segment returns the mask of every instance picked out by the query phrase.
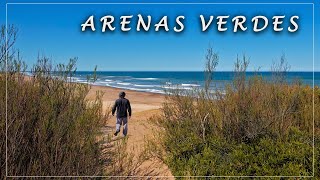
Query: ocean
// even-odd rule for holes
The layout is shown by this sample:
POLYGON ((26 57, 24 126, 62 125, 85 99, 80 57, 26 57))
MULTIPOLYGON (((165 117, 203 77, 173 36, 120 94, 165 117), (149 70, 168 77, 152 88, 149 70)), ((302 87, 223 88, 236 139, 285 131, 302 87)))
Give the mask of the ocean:
MULTIPOLYGON (((92 84, 96 85, 119 88, 131 90, 155 93, 164 93, 166 89, 177 88, 187 90, 191 90, 195 88, 204 88, 205 79, 204 72, 155 72, 132 72, 134 71, 126 72, 117 72, 97 71, 97 81, 92 84)), ((287 72, 286 79, 288 83, 292 83, 298 81, 305 85, 313 86, 313 72, 287 72)), ((235 74, 234 72, 215 72, 213 75, 213 82, 214 88, 223 89, 225 85, 232 82, 234 78, 235 74)), ((85 71, 78 71, 73 79, 74 82, 83 83, 87 83, 87 76, 93 74, 93 72, 85 71)), ((260 75, 267 80, 272 78, 272 72, 246 72, 246 77, 251 77, 255 75, 260 75)), ((314 72, 314 86, 320 86, 320 72, 314 72)))

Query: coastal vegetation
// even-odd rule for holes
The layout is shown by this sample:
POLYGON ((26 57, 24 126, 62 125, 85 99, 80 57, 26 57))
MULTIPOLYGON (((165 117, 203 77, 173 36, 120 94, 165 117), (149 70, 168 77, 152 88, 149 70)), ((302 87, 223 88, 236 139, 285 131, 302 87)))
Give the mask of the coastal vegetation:
MULTIPOLYGON (((14 47, 17 36, 17 29, 12 25, 6 30, 3 25, 0 36, 0 162, 0 179, 4 179, 6 174, 12 176, 135 176, 140 170, 142 162, 149 158, 157 157, 167 164, 174 176, 319 176, 320 127, 320 88, 303 85, 298 81, 287 83, 286 74, 289 68, 284 56, 271 68, 274 74, 272 79, 266 79, 262 76, 246 77, 246 71, 250 63, 246 56, 238 57, 235 64, 235 75, 233 83, 227 84, 223 90, 215 89, 214 73, 219 61, 219 56, 211 47, 207 50, 204 76, 206 80, 204 88, 188 91, 177 89, 169 91, 159 113, 150 119, 155 125, 156 133, 155 139, 148 141, 147 146, 135 162, 132 154, 126 152, 127 138, 112 144, 111 137, 104 139, 101 129, 108 118, 108 113, 102 110, 102 94, 98 91, 93 101, 86 98, 91 87, 87 84, 73 83, 72 78, 76 71, 76 58, 71 58, 68 64, 53 65, 48 57, 39 56, 36 64, 32 67, 30 77, 24 74, 27 68, 18 51, 14 47)), ((97 78, 94 74, 86 79, 93 83, 97 78)))
MULTIPOLYGON (((1 30, 1 53, 0 66, 1 70, 0 79, 0 130, 1 172, 1 180, 6 174, 6 168, 8 176, 78 176, 83 175, 88 176, 99 175, 103 175, 103 166, 105 159, 101 158, 102 153, 100 143, 98 139, 101 127, 105 120, 105 114, 102 110, 101 94, 97 93, 95 101, 87 101, 86 96, 90 88, 88 84, 78 84, 70 82, 75 70, 76 58, 72 58, 68 64, 59 64, 55 66, 50 63, 50 59, 43 57, 38 57, 38 61, 31 69, 31 76, 26 77, 24 73, 27 67, 21 58, 18 51, 14 49, 14 44, 16 40, 17 29, 11 26, 7 29, 8 36, 6 41, 5 35, 6 31, 4 25, 1 30)), ((96 77, 92 76, 87 79, 93 82, 96 77)))
POLYGON ((168 165, 174 176, 308 176, 319 175, 319 167, 320 133, 319 129, 320 123, 320 90, 318 86, 314 88, 303 85, 297 81, 289 84, 286 80, 286 72, 289 68, 284 55, 280 58, 280 62, 272 65, 273 78, 268 80, 261 76, 246 77, 246 71, 250 60, 245 56, 237 58, 234 69, 235 73, 234 81, 226 86, 223 91, 219 90, 211 91, 214 86, 214 71, 219 61, 219 55, 209 48, 206 57, 205 77, 207 81, 204 89, 196 89, 192 91, 173 90, 168 93, 160 114, 150 119, 160 128, 153 140, 149 144, 150 153, 161 159, 168 165), (315 155, 312 153, 315 142, 315 155), (315 136, 313 140, 313 130, 315 130, 315 136))
POLYGON ((110 107, 103 111, 102 92, 97 90, 89 95, 92 88, 91 84, 97 80, 96 68, 91 75, 87 76, 87 83, 74 83, 73 79, 76 72, 76 64, 77 58, 71 58, 67 64, 52 64, 50 59, 44 56, 39 56, 36 63, 26 75, 27 66, 21 57, 19 51, 14 48, 18 30, 13 26, 8 27, 6 36, 6 28, 2 25, 0 37, 0 150, 0 179, 11 177, 41 176, 50 177, 68 176, 74 178, 81 176, 89 177, 96 176, 132 176, 141 171, 139 168, 145 157, 139 154, 138 160, 133 161, 134 155, 123 150, 127 148, 127 138, 112 139, 108 134, 106 125, 110 117, 110 107))

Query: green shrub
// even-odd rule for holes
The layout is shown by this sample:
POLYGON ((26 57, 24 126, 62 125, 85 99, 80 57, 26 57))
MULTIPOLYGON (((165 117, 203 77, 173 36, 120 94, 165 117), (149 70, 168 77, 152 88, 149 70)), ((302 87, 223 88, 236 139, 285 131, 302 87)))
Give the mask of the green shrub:
MULTIPOLYGON (((8 124, 7 135, 8 145, 7 168, 9 176, 56 176, 103 175, 103 167, 104 160, 101 155, 101 148, 99 139, 100 131, 104 118, 102 110, 101 94, 98 93, 94 101, 89 101, 85 98, 91 86, 84 84, 80 84, 72 83, 70 79, 75 72, 75 65, 76 59, 71 59, 69 64, 53 66, 50 62, 48 58, 39 58, 38 62, 32 69, 32 74, 29 78, 23 74, 26 69, 17 52, 12 53, 13 49, 6 49, 1 48, 0 64, 1 68, 0 81, 0 125, 1 173, 1 179, 6 175, 5 169, 6 135, 6 115, 8 124), (5 73, 5 59, 8 59, 7 73, 5 73), (6 91, 8 100, 6 98, 6 91)), ((16 35, 14 29, 8 29, 9 36, 16 35)), ((4 42, 4 37, 2 34, 0 42, 4 42)))
MULTIPOLYGON (((281 64, 274 67, 275 77, 268 81, 257 75, 250 79, 244 75, 249 62, 245 55, 242 60, 238 59, 235 65, 235 77, 233 83, 227 85, 224 92, 218 90, 212 94, 208 89, 190 92, 172 91, 166 96, 166 100, 162 107, 162 114, 151 119, 159 127, 158 148, 157 152, 162 153, 164 161, 169 167, 175 176, 307 176, 312 176, 313 170, 313 146, 312 142, 313 128, 313 89, 299 84, 287 84, 284 80, 285 72, 288 67, 281 57, 281 64)), ((315 119, 316 132, 319 132, 320 88, 314 87, 315 119)), ((316 144, 316 168, 319 167, 319 144, 316 144)), ((319 142, 319 133, 316 133, 316 142, 319 142)), ((211 59, 207 61, 216 61, 218 57, 211 59)), ((206 72, 212 73, 212 69, 206 72)))
MULTIPOLYGON (((97 138, 103 120, 102 107, 102 103, 98 94, 96 101, 90 102, 85 99, 89 89, 88 85, 72 83, 66 79, 55 78, 49 74, 51 70, 47 69, 48 65, 45 59, 39 61, 34 69, 33 76, 26 80, 24 76, 18 72, 11 73, 8 77, 8 107, 7 111, 8 135, 8 175, 98 175, 102 173, 102 163, 100 159, 100 147, 97 138)), ((71 69, 64 68, 65 72, 60 69, 58 72, 67 77, 66 72, 69 74, 71 69)), ((5 87, 5 79, 1 77, 0 81, 1 87, 5 87)), ((5 91, 1 91, 1 96, 5 97, 5 91)), ((73 68, 73 60, 68 66, 73 68)), ((1 105, 5 106, 5 101, 1 101, 1 105)), ((4 114, 1 119, 5 119, 4 114)))
MULTIPOLYGON (((170 136, 164 133, 162 140, 164 149, 166 150, 166 156, 165 161, 175 176, 213 176, 237 176, 241 175, 246 176, 251 175, 270 176, 274 175, 289 176, 305 176, 312 175, 312 137, 295 128, 291 128, 289 132, 286 140, 282 141, 278 139, 273 139, 269 137, 263 137, 253 142, 248 143, 244 142, 239 143, 235 142, 230 142, 220 137, 216 137, 207 135, 206 141, 202 141, 200 137, 195 135, 194 130, 183 130, 174 126, 176 132, 170 136)), ((188 123, 181 123, 182 128, 188 126, 188 123)))

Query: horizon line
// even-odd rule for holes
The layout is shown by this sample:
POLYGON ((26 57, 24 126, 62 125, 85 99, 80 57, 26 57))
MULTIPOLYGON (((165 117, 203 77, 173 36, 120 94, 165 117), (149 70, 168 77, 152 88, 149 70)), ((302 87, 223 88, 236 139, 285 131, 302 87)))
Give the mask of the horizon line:
MULTIPOLYGON (((204 72, 204 70, 98 70, 95 72, 204 72)), ((312 72, 319 73, 320 73, 320 70, 314 70, 316 71, 308 70, 304 70, 300 71, 298 70, 294 70, 292 71, 285 71, 288 72, 307 72, 314 73, 312 72)), ((265 71, 261 71, 260 71, 249 70, 244 72, 248 72, 259 73, 268 72, 275 72, 270 70, 269 71, 263 70, 265 71)), ((236 72, 233 70, 216 70, 211 73, 218 72, 236 72)), ((94 70, 76 70, 76 72, 94 72, 94 70)), ((27 71, 24 72, 31 72, 31 70, 27 71)))

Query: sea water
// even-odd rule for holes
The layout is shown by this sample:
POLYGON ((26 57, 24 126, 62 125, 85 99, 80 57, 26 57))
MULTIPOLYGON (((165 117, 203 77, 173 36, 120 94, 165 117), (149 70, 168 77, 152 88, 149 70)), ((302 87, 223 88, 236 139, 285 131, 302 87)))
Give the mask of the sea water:
MULTIPOLYGON (((134 71, 126 72, 121 72, 100 71, 96 72, 97 80, 91 84, 102 86, 112 87, 131 90, 156 93, 164 93, 166 89, 179 88, 177 89, 191 90, 195 88, 203 88, 205 83, 205 76, 204 72, 155 72, 132 72, 134 71)), ((305 85, 308 85, 312 87, 314 82, 314 86, 320 86, 320 72, 298 72, 287 72, 285 77, 288 83, 299 82, 305 85)), ((212 88, 223 89, 226 84, 232 83, 235 76, 235 72, 228 72, 217 72, 213 73, 212 88)), ((78 71, 75 75, 72 80, 79 83, 87 83, 87 77, 93 75, 93 72, 87 71, 78 71)), ((272 79, 272 72, 246 72, 247 79, 256 75, 262 76, 264 79, 268 80, 272 79)))

